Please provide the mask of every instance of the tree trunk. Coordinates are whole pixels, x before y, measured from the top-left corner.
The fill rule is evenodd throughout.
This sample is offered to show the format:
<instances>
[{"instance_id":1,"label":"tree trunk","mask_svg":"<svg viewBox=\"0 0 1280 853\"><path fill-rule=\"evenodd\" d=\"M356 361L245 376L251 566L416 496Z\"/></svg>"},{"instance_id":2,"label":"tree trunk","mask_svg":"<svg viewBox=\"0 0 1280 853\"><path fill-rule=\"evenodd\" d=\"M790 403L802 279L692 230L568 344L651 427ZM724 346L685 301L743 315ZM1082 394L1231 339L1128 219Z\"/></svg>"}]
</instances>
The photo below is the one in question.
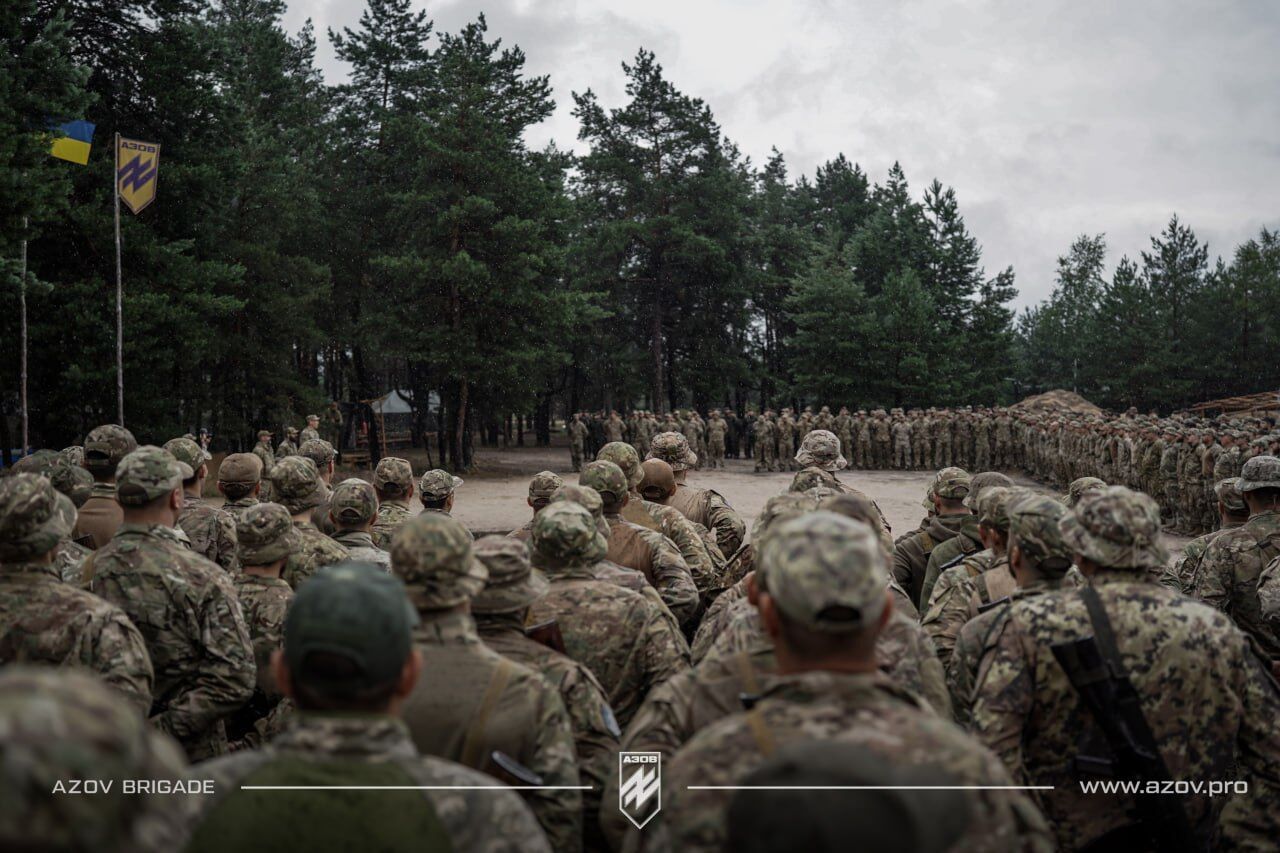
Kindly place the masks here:
<instances>
[{"instance_id":1,"label":"tree trunk","mask_svg":"<svg viewBox=\"0 0 1280 853\"><path fill-rule=\"evenodd\" d=\"M651 394L659 413L664 413L669 410L665 408L667 396L665 378L665 367L666 357L664 349L663 322L663 308L661 300L655 300L653 304L653 314L651 326L650 356L651 360Z\"/></svg>"}]
</instances>

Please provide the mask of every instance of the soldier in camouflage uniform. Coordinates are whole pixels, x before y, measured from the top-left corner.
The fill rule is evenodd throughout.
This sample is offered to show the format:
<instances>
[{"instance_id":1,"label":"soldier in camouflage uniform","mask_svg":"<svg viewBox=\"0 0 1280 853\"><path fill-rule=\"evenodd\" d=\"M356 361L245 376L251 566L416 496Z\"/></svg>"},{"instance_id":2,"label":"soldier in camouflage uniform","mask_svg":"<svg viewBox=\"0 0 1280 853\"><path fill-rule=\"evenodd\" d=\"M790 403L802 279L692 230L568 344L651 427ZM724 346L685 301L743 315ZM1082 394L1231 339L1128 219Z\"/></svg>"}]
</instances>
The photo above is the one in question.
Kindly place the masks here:
<instances>
[{"instance_id":1,"label":"soldier in camouflage uniform","mask_svg":"<svg viewBox=\"0 0 1280 853\"><path fill-rule=\"evenodd\" d=\"M1238 489L1239 477L1231 477L1215 485L1215 494L1220 523L1217 529L1193 539L1184 546L1181 556L1172 565L1163 568L1159 577L1159 582L1182 593L1194 596L1201 563L1204 554L1211 542L1224 532L1241 527L1249 518L1249 509Z\"/></svg>"},{"instance_id":2,"label":"soldier in camouflage uniform","mask_svg":"<svg viewBox=\"0 0 1280 853\"><path fill-rule=\"evenodd\" d=\"M667 505L675 508L691 521L702 525L713 533L722 554L730 555L738 549L745 534L745 526L741 518L720 494L713 490L696 488L686 485L687 470L698 461L681 435L675 433L666 433L655 436L648 458L661 459L671 466L677 480L677 491L667 500Z\"/></svg>"},{"instance_id":3,"label":"soldier in camouflage uniform","mask_svg":"<svg viewBox=\"0 0 1280 853\"><path fill-rule=\"evenodd\" d=\"M1160 543L1160 511L1151 497L1114 485L1082 502L1059 522L1062 536L1089 583L1082 588L1049 592L1011 602L1004 622L983 660L973 708L974 732L1000 755L1019 784L1054 786L1035 793L1062 850L1094 845L1099 849L1142 849L1143 828L1135 827L1133 795L1084 793L1072 764L1096 725L1060 666L1046 665L1052 646L1103 632L1091 619L1084 596L1095 595L1113 630L1120 664L1132 685L1171 780L1243 779L1249 782L1248 794L1224 800L1193 792L1180 799L1197 839L1187 839L1188 846L1205 847L1211 837L1230 848L1269 847L1280 834L1280 780L1275 769L1280 750L1280 694L1244 635L1225 615L1142 577L1168 559Z\"/></svg>"},{"instance_id":4,"label":"soldier in camouflage uniform","mask_svg":"<svg viewBox=\"0 0 1280 853\"><path fill-rule=\"evenodd\" d=\"M368 565L346 563L321 570L299 593L286 620L283 650L275 655L279 683L300 709L295 723L263 749L238 753L197 767L192 776L215 781L215 795L183 798L194 851L269 849L441 849L548 853L551 849L529 810L515 793L493 785L491 778L449 761L421 755L395 710L412 695L424 667L413 647L411 631L417 620L399 581ZM241 790L242 785L257 783L289 785L357 784L398 790L354 791L305 790L271 792L269 806L264 805L262 792Z\"/></svg>"},{"instance_id":5,"label":"soldier in camouflage uniform","mask_svg":"<svg viewBox=\"0 0 1280 853\"><path fill-rule=\"evenodd\" d=\"M204 460L204 452L197 443L184 437L167 441L163 448L195 473L184 483L183 508L176 525L186 533L193 551L216 563L233 576L238 568L236 553L235 520L230 513L206 503L202 496L208 470Z\"/></svg>"},{"instance_id":6,"label":"soldier in camouflage uniform","mask_svg":"<svg viewBox=\"0 0 1280 853\"><path fill-rule=\"evenodd\" d=\"M324 497L324 487L314 462L309 458L301 456L288 456L277 463L271 473L273 492L278 500L291 514L297 538L295 547L289 557L283 577L295 590L320 567L337 563L348 558L348 550L321 532L311 520L312 510L321 503Z\"/></svg>"},{"instance_id":7,"label":"soldier in camouflage uniform","mask_svg":"<svg viewBox=\"0 0 1280 853\"><path fill-rule=\"evenodd\" d=\"M86 503L92 492L93 477L84 467L67 463L53 465L47 475L56 489L71 499L74 506L78 509Z\"/></svg>"},{"instance_id":8,"label":"soldier in camouflage uniform","mask_svg":"<svg viewBox=\"0 0 1280 853\"><path fill-rule=\"evenodd\" d=\"M625 726L648 691L688 667L688 645L673 624L665 619L658 607L640 594L597 576L596 567L608 552L607 541L587 509L568 500L554 501L535 518L531 542L532 563L545 574L551 586L547 594L533 604L530 619L533 623L555 620L559 624L568 656L588 667L603 687L620 725Z\"/></svg>"},{"instance_id":9,"label":"soldier in camouflage uniform","mask_svg":"<svg viewBox=\"0 0 1280 853\"><path fill-rule=\"evenodd\" d=\"M1106 488L1107 484L1104 480L1096 477L1085 476L1073 480L1068 486L1066 494L1062 496L1062 501L1068 509L1074 508L1085 496L1095 494Z\"/></svg>"},{"instance_id":10,"label":"soldier in camouflage uniform","mask_svg":"<svg viewBox=\"0 0 1280 853\"><path fill-rule=\"evenodd\" d=\"M930 605L934 589L942 573L968 560L974 569L988 566L992 558L990 551L985 549L979 529L979 501L983 492L990 487L1012 487L1012 481L1005 475L991 470L973 475L969 492L964 501L964 506L974 514L969 521L961 525L957 535L937 545L929 555L919 605L922 613L927 611Z\"/></svg>"},{"instance_id":11,"label":"soldier in camouflage uniform","mask_svg":"<svg viewBox=\"0 0 1280 853\"><path fill-rule=\"evenodd\" d=\"M423 514L439 514L450 516L454 505L456 489L463 484L463 480L441 469L433 469L424 473L418 483L419 498L423 505Z\"/></svg>"},{"instance_id":12,"label":"soldier in camouflage uniform","mask_svg":"<svg viewBox=\"0 0 1280 853\"><path fill-rule=\"evenodd\" d=\"M916 699L877 673L874 641L892 613L877 536L866 525L829 513L820 512L786 522L764 541L759 558L761 619L776 648L779 677L764 688L750 710L727 717L699 731L667 765L664 782L671 795L645 834L659 846L684 851L718 851L725 849L727 805L731 794L722 790L688 790L688 786L735 785L782 746L800 740L833 740L864 745L893 765L936 765L964 784L979 786L1011 785L1011 780L994 756L921 707ZM970 807L986 818L957 842L956 849L1004 850L1047 842L1045 824L1023 793L1015 791L970 791Z\"/></svg>"},{"instance_id":13,"label":"soldier in camouflage uniform","mask_svg":"<svg viewBox=\"0 0 1280 853\"><path fill-rule=\"evenodd\" d=\"M0 779L0 849L12 851L134 851L138 853L169 853L182 847L185 837L174 795L158 793L125 794L123 780L182 780L186 769L182 753L173 740L152 729L131 705L86 672L14 665L0 671L0 753L5 767ZM111 787L87 796L71 791L77 780L111 781Z\"/></svg>"},{"instance_id":14,"label":"soldier in camouflage uniform","mask_svg":"<svg viewBox=\"0 0 1280 853\"><path fill-rule=\"evenodd\" d=\"M372 485L358 478L352 478L342 482L334 491L329 502L330 519L336 531L332 539L347 549L350 559L374 564L387 571L391 570L389 553L374 544L371 533L378 509L377 495Z\"/></svg>"},{"instance_id":15,"label":"soldier in camouflage uniform","mask_svg":"<svg viewBox=\"0 0 1280 853\"><path fill-rule=\"evenodd\" d=\"M532 477L528 489L527 504L533 511L533 517L550 502L551 495L564 484L560 476L550 471L541 471ZM532 527L532 518L522 526L510 532L508 536L518 539L524 543L528 540Z\"/></svg>"},{"instance_id":16,"label":"soldier in camouflage uniform","mask_svg":"<svg viewBox=\"0 0 1280 853\"><path fill-rule=\"evenodd\" d=\"M1162 505L1167 525L1175 532L1181 532L1184 528L1179 487L1179 449L1181 444L1173 428L1166 428L1160 458L1158 474L1159 480L1162 484L1164 501Z\"/></svg>"},{"instance_id":17,"label":"soldier in camouflage uniform","mask_svg":"<svg viewBox=\"0 0 1280 853\"><path fill-rule=\"evenodd\" d=\"M93 672L145 717L151 709L153 672L143 637L122 609L62 580L54 565L54 551L70 532L75 513L67 497L57 492L46 478L32 473L18 473L0 481L0 665L35 664L50 666L82 667Z\"/></svg>"},{"instance_id":18,"label":"soldier in camouflage uniform","mask_svg":"<svg viewBox=\"0 0 1280 853\"><path fill-rule=\"evenodd\" d=\"M706 438L709 460L709 467L713 469L718 468L723 469L726 449L726 436L728 429L727 423L718 409L713 411L707 423L706 430Z\"/></svg>"},{"instance_id":19,"label":"soldier in camouflage uniform","mask_svg":"<svg viewBox=\"0 0 1280 853\"><path fill-rule=\"evenodd\" d=\"M778 466L780 470L787 471L796 469L793 457L795 450L795 437L796 421L792 418L790 408L784 408L776 423L776 441ZM696 457L694 461L690 465L696 465Z\"/></svg>"},{"instance_id":20,"label":"soldier in camouflage uniform","mask_svg":"<svg viewBox=\"0 0 1280 853\"><path fill-rule=\"evenodd\" d=\"M228 454L219 466L217 488L225 499L222 509L231 514L234 520L238 521L245 511L258 503L262 484L262 462L255 454L247 453Z\"/></svg>"},{"instance_id":21,"label":"soldier in camouflage uniform","mask_svg":"<svg viewBox=\"0 0 1280 853\"><path fill-rule=\"evenodd\" d=\"M379 500L379 507L372 534L375 545L388 550L392 536L397 528L414 515L409 505L414 489L412 466L407 460L396 457L384 457L379 462L374 474L373 484Z\"/></svg>"},{"instance_id":22,"label":"soldier in camouflage uniform","mask_svg":"<svg viewBox=\"0 0 1280 853\"><path fill-rule=\"evenodd\" d=\"M945 410L938 413L932 420L932 425L930 437L934 452L933 467L937 469L952 467L953 461L952 449L953 445L952 436L951 415L950 411Z\"/></svg>"},{"instance_id":23,"label":"soldier in camouflage uniform","mask_svg":"<svg viewBox=\"0 0 1280 853\"><path fill-rule=\"evenodd\" d=\"M753 439L755 464L754 472L771 471L776 470L776 457L774 448L775 428L768 418L765 412L756 417L751 429Z\"/></svg>"},{"instance_id":24,"label":"soldier in camouflage uniform","mask_svg":"<svg viewBox=\"0 0 1280 853\"><path fill-rule=\"evenodd\" d=\"M95 549L103 547L111 538L122 523L122 512L115 496L115 479L117 466L126 455L137 448L137 443L131 432L121 426L107 424L96 428L89 433L85 442L84 466L94 478L90 496L79 509L79 513L72 537ZM85 541L83 537L91 537L91 541Z\"/></svg>"},{"instance_id":25,"label":"soldier in camouflage uniform","mask_svg":"<svg viewBox=\"0 0 1280 853\"><path fill-rule=\"evenodd\" d=\"M294 427L290 426L286 428L286 438L275 448L274 458L277 462L288 457L298 455L298 439L299 431Z\"/></svg>"},{"instance_id":26,"label":"soldier in camouflage uniform","mask_svg":"<svg viewBox=\"0 0 1280 853\"><path fill-rule=\"evenodd\" d=\"M936 514L929 519L929 524L897 544L894 555L893 577L914 601L920 601L930 556L935 547L959 534L960 529L973 521L973 516L963 501L969 494L972 479L963 469L952 467L940 470L931 492Z\"/></svg>"},{"instance_id":27,"label":"soldier in camouflage uniform","mask_svg":"<svg viewBox=\"0 0 1280 853\"><path fill-rule=\"evenodd\" d=\"M579 778L569 717L558 692L532 670L496 653L481 642L467 602L484 588L488 570L474 555L471 535L461 523L440 513L425 513L403 524L393 537L391 549L393 571L404 583L421 622L413 631L414 645L430 678L407 697L402 713L418 749L497 776L502 772L493 755L500 751L521 764L549 786L577 786ZM578 790L534 790L526 793L535 815L556 851L582 849L582 797Z\"/></svg>"},{"instance_id":28,"label":"soldier in camouflage uniform","mask_svg":"<svg viewBox=\"0 0 1280 853\"><path fill-rule=\"evenodd\" d=\"M893 467L900 470L906 470L912 467L912 455L911 448L913 432L911 423L899 410L899 414L892 420L891 433L893 448Z\"/></svg>"},{"instance_id":29,"label":"soldier in camouflage uniform","mask_svg":"<svg viewBox=\"0 0 1280 853\"><path fill-rule=\"evenodd\" d=\"M182 482L191 475L190 468L159 447L143 446L126 456L117 470L117 498L124 511L124 522L111 541L93 554L84 569L92 592L122 609L143 635L155 673L154 700L150 715L153 725L178 739L192 760L201 760L227 751L223 718L243 705L251 696L255 681L253 650L231 578L219 566L178 545L158 531L174 526L182 506Z\"/></svg>"},{"instance_id":30,"label":"soldier in camouflage uniform","mask_svg":"<svg viewBox=\"0 0 1280 853\"><path fill-rule=\"evenodd\" d=\"M235 580L235 586L252 644L257 671L256 685L252 699L227 721L228 736L234 746L249 736L254 744L253 733L255 722L268 715L281 698L271 666L272 655L281 645L287 611L294 597L293 590L282 577L284 567L298 540L288 510L276 503L259 503L245 510L237 523L238 553L241 569Z\"/></svg>"},{"instance_id":31,"label":"soldier in camouflage uniform","mask_svg":"<svg viewBox=\"0 0 1280 853\"><path fill-rule=\"evenodd\" d=\"M551 646L526 635L525 628L530 606L545 594L549 586L540 573L533 572L525 544L510 537L489 536L476 541L475 554L488 570L485 588L471 598L471 608L482 642L503 656L536 671L559 692L570 717L581 784L590 786L592 790L583 792L583 821L587 850L603 849L599 823L601 796L607 781L614 776L621 732L602 687L587 668Z\"/></svg>"},{"instance_id":32,"label":"soldier in camouflage uniform","mask_svg":"<svg viewBox=\"0 0 1280 853\"><path fill-rule=\"evenodd\" d=\"M324 533L331 536L336 532L330 519L329 504L332 494L332 484L335 471L336 449L329 443L321 438L302 442L298 455L309 458L315 463L321 480L323 495L323 501L313 508L311 518L313 524Z\"/></svg>"},{"instance_id":33,"label":"soldier in camouflage uniform","mask_svg":"<svg viewBox=\"0 0 1280 853\"><path fill-rule=\"evenodd\" d=\"M321 436L319 431L320 417L314 414L310 414L306 416L306 422L307 426L301 431L299 438L299 443L301 445L313 440L321 440Z\"/></svg>"},{"instance_id":34,"label":"soldier in camouflage uniform","mask_svg":"<svg viewBox=\"0 0 1280 853\"><path fill-rule=\"evenodd\" d=\"M570 443L572 471L576 472L580 470L588 434L587 425L583 422L581 413L575 413L566 427Z\"/></svg>"}]
</instances>

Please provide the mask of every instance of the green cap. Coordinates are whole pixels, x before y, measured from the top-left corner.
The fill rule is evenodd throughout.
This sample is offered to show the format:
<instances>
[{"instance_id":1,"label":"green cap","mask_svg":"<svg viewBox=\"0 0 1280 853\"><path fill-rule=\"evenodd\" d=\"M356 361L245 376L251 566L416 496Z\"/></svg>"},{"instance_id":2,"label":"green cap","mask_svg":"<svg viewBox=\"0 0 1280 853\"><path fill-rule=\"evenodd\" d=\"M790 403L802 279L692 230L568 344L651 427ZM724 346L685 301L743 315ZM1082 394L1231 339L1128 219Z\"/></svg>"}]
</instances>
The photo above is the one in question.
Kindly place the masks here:
<instances>
[{"instance_id":1,"label":"green cap","mask_svg":"<svg viewBox=\"0 0 1280 853\"><path fill-rule=\"evenodd\" d=\"M397 497L407 495L413 482L413 476L412 467L409 461L398 457L384 457L379 462L375 470L373 483L377 489L390 496Z\"/></svg>"},{"instance_id":2,"label":"green cap","mask_svg":"<svg viewBox=\"0 0 1280 853\"><path fill-rule=\"evenodd\" d=\"M560 476L550 471L541 471L532 478L528 490L528 499L535 503L549 501L553 493L564 484Z\"/></svg>"},{"instance_id":3,"label":"green cap","mask_svg":"<svg viewBox=\"0 0 1280 853\"><path fill-rule=\"evenodd\" d=\"M608 443L597 453L597 460L612 462L620 468L627 480L628 488L636 488L643 478L643 472L641 468L641 461L637 452L631 444L621 441Z\"/></svg>"},{"instance_id":4,"label":"green cap","mask_svg":"<svg viewBox=\"0 0 1280 853\"><path fill-rule=\"evenodd\" d=\"M310 686L306 659L311 653L322 652L343 657L357 666L358 674L347 683L322 685L330 691L346 689L356 691L383 686L399 676L412 648L412 629L419 622L401 582L373 565L352 560L322 568L297 589L285 619L283 645L285 659L295 681Z\"/></svg>"},{"instance_id":5,"label":"green cap","mask_svg":"<svg viewBox=\"0 0 1280 853\"><path fill-rule=\"evenodd\" d=\"M820 501L808 493L789 492L770 497L753 523L751 538L758 550L770 530L779 523L817 509Z\"/></svg>"},{"instance_id":6,"label":"green cap","mask_svg":"<svg viewBox=\"0 0 1280 853\"><path fill-rule=\"evenodd\" d=\"M248 566L265 566L290 555L298 543L290 512L282 505L268 502L256 504L242 511L236 523L237 553L241 563Z\"/></svg>"},{"instance_id":7,"label":"green cap","mask_svg":"<svg viewBox=\"0 0 1280 853\"><path fill-rule=\"evenodd\" d=\"M322 439L309 439L302 444L299 449L299 454L313 460L318 468L326 466L337 457L336 451L331 443Z\"/></svg>"},{"instance_id":8,"label":"green cap","mask_svg":"<svg viewBox=\"0 0 1280 853\"><path fill-rule=\"evenodd\" d=\"M1046 495L1030 494L1011 501L1008 509L1011 544L1015 544L1030 563L1044 574L1057 577L1064 576L1072 564L1072 550L1063 539L1059 523L1069 510L1060 502Z\"/></svg>"},{"instance_id":9,"label":"green cap","mask_svg":"<svg viewBox=\"0 0 1280 853\"><path fill-rule=\"evenodd\" d=\"M39 449L15 461L10 470L14 473L30 473L47 475L60 460L59 452L48 449Z\"/></svg>"},{"instance_id":10,"label":"green cap","mask_svg":"<svg viewBox=\"0 0 1280 853\"><path fill-rule=\"evenodd\" d=\"M537 564L543 568L569 568L595 564L604 557L608 549L607 541L592 515L585 507L568 500L554 501L536 515L533 521L530 542Z\"/></svg>"},{"instance_id":11,"label":"green cap","mask_svg":"<svg viewBox=\"0 0 1280 853\"><path fill-rule=\"evenodd\" d=\"M579 477L579 484L593 489L598 492L606 505L620 503L627 494L629 489L628 481L621 468L609 461L598 460L585 465Z\"/></svg>"},{"instance_id":12,"label":"green cap","mask_svg":"<svg viewBox=\"0 0 1280 853\"><path fill-rule=\"evenodd\" d=\"M1088 494L1059 524L1064 541L1073 551L1104 567L1141 569L1162 566L1167 562L1168 554L1159 540L1161 524L1159 507L1149 495L1120 486L1110 486L1104 489Z\"/></svg>"},{"instance_id":13,"label":"green cap","mask_svg":"<svg viewBox=\"0 0 1280 853\"><path fill-rule=\"evenodd\" d=\"M474 548L476 556L486 567L488 575L484 588L471 599L471 610L478 614L498 614L515 612L524 609L545 595L550 587L544 577L532 569L528 549L523 541L506 536L485 536L476 542Z\"/></svg>"},{"instance_id":14,"label":"green cap","mask_svg":"<svg viewBox=\"0 0 1280 853\"><path fill-rule=\"evenodd\" d=\"M1274 456L1266 455L1258 455L1245 462L1242 468L1238 490L1242 493L1264 489L1280 489L1280 459Z\"/></svg>"},{"instance_id":15,"label":"green cap","mask_svg":"<svg viewBox=\"0 0 1280 853\"><path fill-rule=\"evenodd\" d=\"M964 500L964 505L976 513L978 505L977 501L982 492L987 488L994 486L1001 486L1008 487L1013 485L1012 480L1006 475L999 472L988 471L978 473L971 478L970 489L968 494Z\"/></svg>"},{"instance_id":16,"label":"green cap","mask_svg":"<svg viewBox=\"0 0 1280 853\"><path fill-rule=\"evenodd\" d=\"M978 516L981 523L1000 531L1007 531L1009 526L1009 504L1014 495L1014 491L1008 487L998 486L989 486L982 491L977 503Z\"/></svg>"},{"instance_id":17,"label":"green cap","mask_svg":"<svg viewBox=\"0 0 1280 853\"><path fill-rule=\"evenodd\" d=\"M373 521L377 514L379 503L374 487L370 483L358 478L350 478L340 483L334 490L330 498L329 511L338 527L360 527Z\"/></svg>"},{"instance_id":18,"label":"green cap","mask_svg":"<svg viewBox=\"0 0 1280 853\"><path fill-rule=\"evenodd\" d=\"M251 485L260 482L263 468L263 464L260 458L252 453L235 453L225 457L219 466L217 478L222 483Z\"/></svg>"},{"instance_id":19,"label":"green cap","mask_svg":"<svg viewBox=\"0 0 1280 853\"><path fill-rule=\"evenodd\" d=\"M951 500L957 500L965 498L970 492L972 480L969 474L964 470L958 467L947 467L938 472L934 487L934 493L941 498Z\"/></svg>"},{"instance_id":20,"label":"green cap","mask_svg":"<svg viewBox=\"0 0 1280 853\"><path fill-rule=\"evenodd\" d=\"M84 466L91 471L102 473L108 473L115 470L123 458L138 447L137 441L129 430L119 425L107 424L93 429L86 437L84 448Z\"/></svg>"},{"instance_id":21,"label":"green cap","mask_svg":"<svg viewBox=\"0 0 1280 853\"><path fill-rule=\"evenodd\" d=\"M389 548L393 572L404 581L413 604L421 610L440 610L452 608L467 601L483 588L487 575L486 567L474 556L472 535L462 523L443 513L434 512L422 514L406 521L396 529Z\"/></svg>"},{"instance_id":22,"label":"green cap","mask_svg":"<svg viewBox=\"0 0 1280 853\"><path fill-rule=\"evenodd\" d=\"M80 466L67 463L55 464L47 475L56 489L61 493L69 497L76 508L83 505L91 495L93 483L93 478L89 471Z\"/></svg>"},{"instance_id":23,"label":"green cap","mask_svg":"<svg viewBox=\"0 0 1280 853\"><path fill-rule=\"evenodd\" d=\"M64 507L60 511L59 498L71 502L56 491L49 479L34 473L18 473L0 480L0 562L17 562L41 556L52 550L61 540L70 535L75 517L74 507L68 520Z\"/></svg>"},{"instance_id":24,"label":"green cap","mask_svg":"<svg viewBox=\"0 0 1280 853\"><path fill-rule=\"evenodd\" d=\"M449 497L457 488L463 484L463 480L441 469L433 469L424 473L419 483L419 491L423 500L430 500L439 501Z\"/></svg>"},{"instance_id":25,"label":"green cap","mask_svg":"<svg viewBox=\"0 0 1280 853\"><path fill-rule=\"evenodd\" d=\"M168 441L163 445L163 449L169 452L174 458L190 467L193 472L206 462L206 452L193 440L186 438L176 438Z\"/></svg>"},{"instance_id":26,"label":"green cap","mask_svg":"<svg viewBox=\"0 0 1280 853\"><path fill-rule=\"evenodd\" d=\"M1095 493L1106 487L1106 482L1097 477L1086 476L1074 480L1069 484L1067 492L1063 497L1063 501L1068 508L1074 508L1086 494Z\"/></svg>"},{"instance_id":27,"label":"green cap","mask_svg":"<svg viewBox=\"0 0 1280 853\"><path fill-rule=\"evenodd\" d=\"M194 477L191 467L173 457L167 450L151 445L145 445L129 453L120 463L116 471L116 499L123 506L144 506L181 487L184 480Z\"/></svg>"},{"instance_id":28,"label":"green cap","mask_svg":"<svg viewBox=\"0 0 1280 853\"><path fill-rule=\"evenodd\" d=\"M591 514L604 538L608 540L610 533L609 523L604 519L602 498L598 492L586 486L566 484L557 489L552 495L550 503L562 501L569 501L583 507Z\"/></svg>"},{"instance_id":29,"label":"green cap","mask_svg":"<svg viewBox=\"0 0 1280 853\"><path fill-rule=\"evenodd\" d=\"M1239 514L1247 512L1248 508L1239 489L1240 477L1231 477L1218 482L1214 488L1216 497L1226 508L1230 513Z\"/></svg>"},{"instance_id":30,"label":"green cap","mask_svg":"<svg viewBox=\"0 0 1280 853\"><path fill-rule=\"evenodd\" d=\"M274 489L274 494L291 513L297 514L320 505L325 501L326 493L315 462L311 458L300 456L288 456L277 462L270 471L270 479Z\"/></svg>"}]
</instances>

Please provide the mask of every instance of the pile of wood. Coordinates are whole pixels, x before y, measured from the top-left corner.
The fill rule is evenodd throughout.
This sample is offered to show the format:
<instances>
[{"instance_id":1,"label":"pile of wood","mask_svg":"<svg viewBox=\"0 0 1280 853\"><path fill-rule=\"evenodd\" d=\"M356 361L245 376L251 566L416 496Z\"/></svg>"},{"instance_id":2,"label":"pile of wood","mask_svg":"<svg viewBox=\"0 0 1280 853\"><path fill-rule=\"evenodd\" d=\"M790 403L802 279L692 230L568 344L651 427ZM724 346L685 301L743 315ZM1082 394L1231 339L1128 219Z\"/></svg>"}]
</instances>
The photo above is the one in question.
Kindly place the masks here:
<instances>
[{"instance_id":1,"label":"pile of wood","mask_svg":"<svg viewBox=\"0 0 1280 853\"><path fill-rule=\"evenodd\" d=\"M1060 389L1056 389L1026 398L1013 406L1012 409L1039 412L1084 415L1102 415L1103 410L1077 393Z\"/></svg>"}]
</instances>

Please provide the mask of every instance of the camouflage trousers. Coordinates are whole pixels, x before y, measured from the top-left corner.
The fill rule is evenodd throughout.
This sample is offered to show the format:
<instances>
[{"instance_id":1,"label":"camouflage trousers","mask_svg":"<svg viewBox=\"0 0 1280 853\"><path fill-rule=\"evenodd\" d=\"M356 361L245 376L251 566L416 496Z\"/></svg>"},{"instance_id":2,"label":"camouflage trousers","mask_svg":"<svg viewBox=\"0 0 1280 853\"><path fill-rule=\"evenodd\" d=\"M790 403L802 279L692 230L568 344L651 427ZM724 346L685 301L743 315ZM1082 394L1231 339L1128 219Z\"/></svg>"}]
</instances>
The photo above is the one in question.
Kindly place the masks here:
<instances>
[{"instance_id":1,"label":"camouflage trousers","mask_svg":"<svg viewBox=\"0 0 1280 853\"><path fill-rule=\"evenodd\" d=\"M780 440L778 443L778 470L787 471L797 470L797 464L794 459L795 453L794 439L788 440Z\"/></svg>"},{"instance_id":2,"label":"camouflage trousers","mask_svg":"<svg viewBox=\"0 0 1280 853\"><path fill-rule=\"evenodd\" d=\"M931 463L931 449L927 440L918 440L913 442L912 449L912 468L922 470L929 468Z\"/></svg>"},{"instance_id":3,"label":"camouflage trousers","mask_svg":"<svg viewBox=\"0 0 1280 853\"><path fill-rule=\"evenodd\" d=\"M871 460L872 456L871 443L869 440L862 440L855 443L854 458L854 467L865 470L871 467Z\"/></svg>"},{"instance_id":4,"label":"camouflage trousers","mask_svg":"<svg viewBox=\"0 0 1280 853\"><path fill-rule=\"evenodd\" d=\"M570 445L572 470L577 473L581 467L583 458L584 448L582 443L575 442Z\"/></svg>"},{"instance_id":5,"label":"camouflage trousers","mask_svg":"<svg viewBox=\"0 0 1280 853\"><path fill-rule=\"evenodd\" d=\"M877 469L888 469L892 466L891 445L888 440L881 441L877 440L874 445L874 463L873 467Z\"/></svg>"},{"instance_id":6,"label":"camouflage trousers","mask_svg":"<svg viewBox=\"0 0 1280 853\"><path fill-rule=\"evenodd\" d=\"M894 452L893 465L894 469L907 469L911 467L911 458L910 445L905 442L896 442L893 448Z\"/></svg>"},{"instance_id":7,"label":"camouflage trousers","mask_svg":"<svg viewBox=\"0 0 1280 853\"><path fill-rule=\"evenodd\" d=\"M934 446L934 458L932 467L936 470L952 466L952 443L948 440L936 440Z\"/></svg>"},{"instance_id":8,"label":"camouflage trousers","mask_svg":"<svg viewBox=\"0 0 1280 853\"><path fill-rule=\"evenodd\" d=\"M714 440L708 443L708 462L710 468L724 468L725 450L725 445L723 440Z\"/></svg>"}]
</instances>

